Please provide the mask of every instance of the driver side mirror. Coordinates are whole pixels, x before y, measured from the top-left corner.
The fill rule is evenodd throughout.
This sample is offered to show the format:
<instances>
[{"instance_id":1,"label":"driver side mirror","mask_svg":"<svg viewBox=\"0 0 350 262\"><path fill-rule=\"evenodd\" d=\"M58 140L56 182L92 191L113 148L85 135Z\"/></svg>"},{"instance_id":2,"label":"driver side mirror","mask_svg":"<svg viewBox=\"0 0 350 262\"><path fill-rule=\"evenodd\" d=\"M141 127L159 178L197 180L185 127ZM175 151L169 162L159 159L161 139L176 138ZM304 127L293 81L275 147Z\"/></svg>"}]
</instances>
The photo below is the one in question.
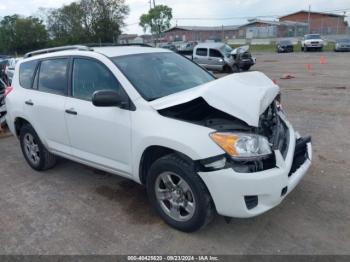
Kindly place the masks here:
<instances>
[{"instance_id":1,"label":"driver side mirror","mask_svg":"<svg viewBox=\"0 0 350 262\"><path fill-rule=\"evenodd\" d=\"M111 90L100 90L94 92L92 98L92 102L94 106L99 107L119 107L123 109L125 109L134 110L134 106L126 95L122 95L118 92Z\"/></svg>"}]
</instances>

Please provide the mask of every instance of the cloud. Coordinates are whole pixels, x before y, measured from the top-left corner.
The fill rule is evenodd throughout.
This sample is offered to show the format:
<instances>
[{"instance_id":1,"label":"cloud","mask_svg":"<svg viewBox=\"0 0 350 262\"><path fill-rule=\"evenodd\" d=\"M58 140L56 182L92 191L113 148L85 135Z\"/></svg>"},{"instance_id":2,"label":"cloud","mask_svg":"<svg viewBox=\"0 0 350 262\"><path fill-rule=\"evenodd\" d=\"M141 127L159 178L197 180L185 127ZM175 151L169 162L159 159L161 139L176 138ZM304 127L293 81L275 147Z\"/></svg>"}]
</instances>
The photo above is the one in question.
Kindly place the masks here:
<instances>
[{"instance_id":1,"label":"cloud","mask_svg":"<svg viewBox=\"0 0 350 262\"><path fill-rule=\"evenodd\" d=\"M4 4L0 4L0 10L6 10L6 6Z\"/></svg>"}]
</instances>

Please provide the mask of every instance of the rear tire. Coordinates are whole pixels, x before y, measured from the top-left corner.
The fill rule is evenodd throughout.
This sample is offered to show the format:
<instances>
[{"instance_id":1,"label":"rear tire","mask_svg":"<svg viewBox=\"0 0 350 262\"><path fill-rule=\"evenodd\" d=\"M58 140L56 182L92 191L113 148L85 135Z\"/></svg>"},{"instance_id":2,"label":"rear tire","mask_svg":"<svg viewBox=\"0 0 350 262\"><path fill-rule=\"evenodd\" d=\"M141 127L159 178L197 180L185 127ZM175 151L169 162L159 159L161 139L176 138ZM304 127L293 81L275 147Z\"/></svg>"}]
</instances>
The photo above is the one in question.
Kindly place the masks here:
<instances>
[{"instance_id":1,"label":"rear tire","mask_svg":"<svg viewBox=\"0 0 350 262\"><path fill-rule=\"evenodd\" d=\"M147 190L150 202L154 208L163 220L172 227L184 232L192 232L200 229L210 222L214 216L214 205L210 195L204 183L195 171L193 164L184 160L176 154L169 154L155 161L150 168L147 179Z\"/></svg>"},{"instance_id":2,"label":"rear tire","mask_svg":"<svg viewBox=\"0 0 350 262\"><path fill-rule=\"evenodd\" d=\"M52 168L56 163L56 156L50 153L45 147L42 143L40 139L35 131L32 126L27 124L22 127L20 131L20 141L22 152L28 164L35 170L40 171L46 170Z\"/></svg>"}]
</instances>

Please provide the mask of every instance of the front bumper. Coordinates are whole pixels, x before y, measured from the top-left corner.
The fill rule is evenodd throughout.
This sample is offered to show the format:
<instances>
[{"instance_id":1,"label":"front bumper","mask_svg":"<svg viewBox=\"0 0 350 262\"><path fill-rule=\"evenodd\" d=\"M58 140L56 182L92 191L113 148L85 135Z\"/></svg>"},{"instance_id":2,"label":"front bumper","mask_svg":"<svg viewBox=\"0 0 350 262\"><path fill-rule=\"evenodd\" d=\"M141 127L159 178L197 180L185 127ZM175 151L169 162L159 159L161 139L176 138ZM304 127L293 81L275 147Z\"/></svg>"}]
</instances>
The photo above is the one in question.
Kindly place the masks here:
<instances>
[{"instance_id":1,"label":"front bumper","mask_svg":"<svg viewBox=\"0 0 350 262\"><path fill-rule=\"evenodd\" d=\"M224 169L210 172L198 172L205 183L212 197L216 207L217 212L221 215L231 217L251 217L256 216L265 212L281 203L284 198L296 187L311 165L312 153L312 149L311 142L306 144L307 158L303 159L300 164L300 158L296 160L295 155L296 140L300 137L293 129L286 119L285 122L289 129L289 146L287 155L284 159L281 153L277 150L275 151L276 159L276 168L254 173L237 173L231 168ZM298 160L298 167L292 164Z\"/></svg>"},{"instance_id":2,"label":"front bumper","mask_svg":"<svg viewBox=\"0 0 350 262\"><path fill-rule=\"evenodd\" d=\"M345 52L350 51L350 47L336 47L335 50L337 51L341 51L339 52L344 51Z\"/></svg>"},{"instance_id":3,"label":"front bumper","mask_svg":"<svg viewBox=\"0 0 350 262\"><path fill-rule=\"evenodd\" d=\"M321 43L317 43L319 44L305 44L305 47L310 48L322 48L323 46L323 44Z\"/></svg>"}]
</instances>

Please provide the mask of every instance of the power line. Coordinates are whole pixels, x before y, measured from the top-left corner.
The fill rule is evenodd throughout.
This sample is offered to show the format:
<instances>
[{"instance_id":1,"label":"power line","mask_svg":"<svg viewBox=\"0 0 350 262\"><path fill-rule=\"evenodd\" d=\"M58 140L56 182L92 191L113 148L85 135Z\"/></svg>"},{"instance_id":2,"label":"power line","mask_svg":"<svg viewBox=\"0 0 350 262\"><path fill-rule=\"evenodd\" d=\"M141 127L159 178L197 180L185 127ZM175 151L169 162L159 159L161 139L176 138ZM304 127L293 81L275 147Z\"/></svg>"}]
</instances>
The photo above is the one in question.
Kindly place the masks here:
<instances>
[{"instance_id":1,"label":"power line","mask_svg":"<svg viewBox=\"0 0 350 262\"><path fill-rule=\"evenodd\" d=\"M190 17L177 17L173 19L180 20L213 20L211 21L218 20L228 20L243 19L262 18L268 18L273 17L277 18L281 16L281 14L271 14L269 15L264 15L250 16L246 16L228 17L221 18L209 17L196 17L198 18ZM338 9L321 11L313 11L315 12L326 13L335 12L339 12L350 11L350 8L346 8L342 9Z\"/></svg>"},{"instance_id":2,"label":"power line","mask_svg":"<svg viewBox=\"0 0 350 262\"><path fill-rule=\"evenodd\" d=\"M172 18L177 21L178 20L199 21L203 20L204 21L216 21L233 20L237 20L259 18L277 18L281 16L281 14L273 14L269 15L265 15L249 16L226 17L222 18L208 17L178 17ZM350 6L349 8L335 9L331 10L315 11L310 11L313 12L327 13L334 12L343 12L350 11ZM124 25L127 26L131 26L139 24L137 23L139 22L134 22L132 23ZM150 3L155 0L149 0L151 2Z\"/></svg>"}]
</instances>

